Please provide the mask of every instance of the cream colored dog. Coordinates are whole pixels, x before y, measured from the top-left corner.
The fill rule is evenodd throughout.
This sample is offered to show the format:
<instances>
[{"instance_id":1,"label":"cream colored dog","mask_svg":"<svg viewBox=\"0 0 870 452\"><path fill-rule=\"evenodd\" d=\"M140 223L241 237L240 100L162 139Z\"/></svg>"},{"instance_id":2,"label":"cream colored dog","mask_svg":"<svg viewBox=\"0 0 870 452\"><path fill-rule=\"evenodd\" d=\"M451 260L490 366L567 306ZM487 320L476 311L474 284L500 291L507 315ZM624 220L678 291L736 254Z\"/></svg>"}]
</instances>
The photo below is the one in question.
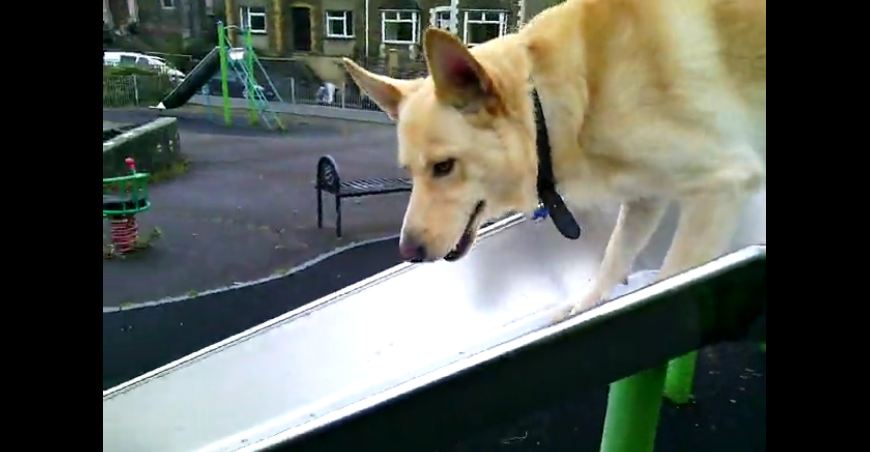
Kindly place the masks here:
<instances>
[{"instance_id":1,"label":"cream colored dog","mask_svg":"<svg viewBox=\"0 0 870 452\"><path fill-rule=\"evenodd\" d=\"M460 259L472 245L481 222L512 212L532 212L538 204L536 132L532 90L537 89L546 121L557 188L568 203L577 207L602 202L621 202L620 214L592 290L570 313L595 305L630 271L634 259L650 239L670 200L680 203L680 222L660 273L662 279L722 255L736 227L743 202L764 183L766 162L766 71L765 0L569 0L539 14L520 31L469 49L451 34L433 28L425 31L424 48L430 75L426 79L398 80L374 74L345 59L346 67L357 83L398 125L398 161L413 177L413 189L402 228L400 249L406 260L423 261Z\"/></svg>"}]
</instances>

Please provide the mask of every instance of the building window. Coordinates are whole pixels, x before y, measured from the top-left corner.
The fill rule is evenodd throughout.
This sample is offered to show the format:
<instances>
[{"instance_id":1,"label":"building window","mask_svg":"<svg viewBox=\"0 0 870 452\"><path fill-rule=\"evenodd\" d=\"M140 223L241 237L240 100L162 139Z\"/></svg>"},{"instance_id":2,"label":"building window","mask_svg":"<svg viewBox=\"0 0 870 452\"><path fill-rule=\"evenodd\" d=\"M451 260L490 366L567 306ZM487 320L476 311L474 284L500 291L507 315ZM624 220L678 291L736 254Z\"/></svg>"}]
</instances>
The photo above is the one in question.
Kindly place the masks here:
<instances>
[{"instance_id":1,"label":"building window","mask_svg":"<svg viewBox=\"0 0 870 452\"><path fill-rule=\"evenodd\" d=\"M353 20L352 11L327 11L326 14L327 29L326 36L329 38L353 38Z\"/></svg>"},{"instance_id":2,"label":"building window","mask_svg":"<svg viewBox=\"0 0 870 452\"><path fill-rule=\"evenodd\" d=\"M464 22L464 42L470 46L478 45L495 38L502 36L506 33L507 23L507 11L479 10L469 10L465 11Z\"/></svg>"},{"instance_id":3,"label":"building window","mask_svg":"<svg viewBox=\"0 0 870 452\"><path fill-rule=\"evenodd\" d=\"M242 27L250 30L252 34L266 34L266 9L262 7L244 6L240 8L240 16Z\"/></svg>"},{"instance_id":4,"label":"building window","mask_svg":"<svg viewBox=\"0 0 870 452\"><path fill-rule=\"evenodd\" d=\"M175 0L161 0L161 4L163 9L174 9L175 7Z\"/></svg>"},{"instance_id":5,"label":"building window","mask_svg":"<svg viewBox=\"0 0 870 452\"><path fill-rule=\"evenodd\" d=\"M419 16L417 11L409 10L384 10L382 13L382 22L381 26L382 36L382 42L389 44L412 44L417 43L419 36Z\"/></svg>"},{"instance_id":6,"label":"building window","mask_svg":"<svg viewBox=\"0 0 870 452\"><path fill-rule=\"evenodd\" d=\"M444 30L450 30L450 6L439 6L433 8L430 12L430 26L437 28Z\"/></svg>"}]
</instances>

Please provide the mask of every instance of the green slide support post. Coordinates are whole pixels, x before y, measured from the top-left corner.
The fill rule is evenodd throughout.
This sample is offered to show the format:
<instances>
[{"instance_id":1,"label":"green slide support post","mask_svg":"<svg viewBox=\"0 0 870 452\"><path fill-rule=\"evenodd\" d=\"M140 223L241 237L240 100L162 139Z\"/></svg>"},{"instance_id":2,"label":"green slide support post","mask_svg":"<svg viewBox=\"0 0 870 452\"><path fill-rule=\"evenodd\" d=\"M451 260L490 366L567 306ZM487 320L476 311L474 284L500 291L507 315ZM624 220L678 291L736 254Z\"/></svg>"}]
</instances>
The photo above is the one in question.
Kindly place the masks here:
<instances>
[{"instance_id":1,"label":"green slide support post","mask_svg":"<svg viewBox=\"0 0 870 452\"><path fill-rule=\"evenodd\" d=\"M245 65L246 63L248 77L246 82L247 86L249 113L249 121L251 125L258 125L258 116L257 107L254 96L255 91L256 80L254 77L254 71L253 60L254 56L253 51L252 38L250 29L249 28L245 30Z\"/></svg>"},{"instance_id":2,"label":"green slide support post","mask_svg":"<svg viewBox=\"0 0 870 452\"><path fill-rule=\"evenodd\" d=\"M653 452L662 403L662 392L667 370L663 365L614 382L610 386L601 443L599 452Z\"/></svg>"},{"instance_id":3,"label":"green slide support post","mask_svg":"<svg viewBox=\"0 0 870 452\"><path fill-rule=\"evenodd\" d=\"M228 44L226 36L226 30L222 21L218 21L218 35L220 59L220 65L221 81L223 104L224 121L227 126L232 125L232 116L228 84Z\"/></svg>"},{"instance_id":4,"label":"green slide support post","mask_svg":"<svg viewBox=\"0 0 870 452\"><path fill-rule=\"evenodd\" d=\"M673 360L668 363L667 375L665 383L664 394L671 402L678 404L687 404L691 399L698 352L694 351Z\"/></svg>"}]
</instances>

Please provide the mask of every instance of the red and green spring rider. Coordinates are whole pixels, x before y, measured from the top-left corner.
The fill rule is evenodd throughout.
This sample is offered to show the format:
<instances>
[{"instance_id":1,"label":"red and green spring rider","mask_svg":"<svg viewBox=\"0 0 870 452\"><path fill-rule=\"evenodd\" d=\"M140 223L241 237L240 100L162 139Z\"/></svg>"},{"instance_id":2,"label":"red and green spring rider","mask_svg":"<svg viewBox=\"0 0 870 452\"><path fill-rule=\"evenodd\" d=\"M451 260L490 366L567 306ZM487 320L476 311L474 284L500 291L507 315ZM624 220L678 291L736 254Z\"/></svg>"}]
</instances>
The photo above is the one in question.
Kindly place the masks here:
<instances>
[{"instance_id":1,"label":"red and green spring rider","mask_svg":"<svg viewBox=\"0 0 870 452\"><path fill-rule=\"evenodd\" d=\"M124 254L132 252L135 248L138 237L138 228L135 215L150 208L147 185L149 174L137 172L134 159L128 157L125 162L130 171L129 175L103 179L103 217L110 220L112 242L116 251Z\"/></svg>"}]
</instances>

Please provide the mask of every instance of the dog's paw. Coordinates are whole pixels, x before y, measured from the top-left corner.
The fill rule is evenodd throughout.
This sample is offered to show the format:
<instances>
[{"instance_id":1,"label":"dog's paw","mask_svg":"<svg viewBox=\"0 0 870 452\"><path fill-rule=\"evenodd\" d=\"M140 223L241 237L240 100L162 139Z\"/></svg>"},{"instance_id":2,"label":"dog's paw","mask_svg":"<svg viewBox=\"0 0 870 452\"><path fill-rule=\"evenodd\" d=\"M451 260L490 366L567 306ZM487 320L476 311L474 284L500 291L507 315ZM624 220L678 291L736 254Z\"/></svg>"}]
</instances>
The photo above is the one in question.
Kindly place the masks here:
<instances>
[{"instance_id":1,"label":"dog's paw","mask_svg":"<svg viewBox=\"0 0 870 452\"><path fill-rule=\"evenodd\" d=\"M582 312L592 308L602 303L604 300L598 291L590 293L579 302L561 309L553 316L554 323L558 323L566 319L574 316Z\"/></svg>"},{"instance_id":2,"label":"dog's paw","mask_svg":"<svg viewBox=\"0 0 870 452\"><path fill-rule=\"evenodd\" d=\"M576 314L594 307L604 302L605 298L601 292L602 291L595 290L590 293L585 297L578 303L574 305L572 311L572 315Z\"/></svg>"},{"instance_id":3,"label":"dog's paw","mask_svg":"<svg viewBox=\"0 0 870 452\"><path fill-rule=\"evenodd\" d=\"M555 324L559 323L565 320L571 316L574 308L573 304L572 306L567 306L559 309L552 317L552 323Z\"/></svg>"}]
</instances>

